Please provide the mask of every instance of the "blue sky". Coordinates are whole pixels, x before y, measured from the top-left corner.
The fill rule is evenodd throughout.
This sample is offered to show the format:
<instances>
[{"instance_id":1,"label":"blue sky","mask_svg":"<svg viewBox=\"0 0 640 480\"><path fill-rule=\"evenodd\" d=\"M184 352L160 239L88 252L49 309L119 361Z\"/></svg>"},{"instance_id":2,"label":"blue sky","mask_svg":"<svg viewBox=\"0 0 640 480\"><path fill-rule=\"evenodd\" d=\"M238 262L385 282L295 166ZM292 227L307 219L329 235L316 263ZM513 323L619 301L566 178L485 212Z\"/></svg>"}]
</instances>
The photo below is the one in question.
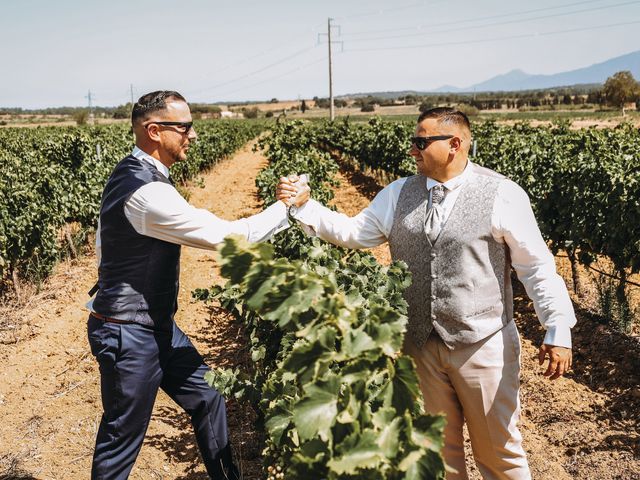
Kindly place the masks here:
<instances>
[{"instance_id":1,"label":"blue sky","mask_svg":"<svg viewBox=\"0 0 640 480\"><path fill-rule=\"evenodd\" d=\"M334 93L413 89L428 90L447 84L464 87L517 68L533 74L549 74L575 69L640 49L640 1L608 0L511 0L345 0L299 1L291 0L110 0L0 0L0 106L29 108L87 105L86 93L90 89L97 105L115 105L128 102L132 83L135 97L155 89L177 89L193 102L212 102L275 98L290 99L328 96L328 76L326 34L328 17L334 18L333 40L343 42L334 46Z\"/></svg>"}]
</instances>

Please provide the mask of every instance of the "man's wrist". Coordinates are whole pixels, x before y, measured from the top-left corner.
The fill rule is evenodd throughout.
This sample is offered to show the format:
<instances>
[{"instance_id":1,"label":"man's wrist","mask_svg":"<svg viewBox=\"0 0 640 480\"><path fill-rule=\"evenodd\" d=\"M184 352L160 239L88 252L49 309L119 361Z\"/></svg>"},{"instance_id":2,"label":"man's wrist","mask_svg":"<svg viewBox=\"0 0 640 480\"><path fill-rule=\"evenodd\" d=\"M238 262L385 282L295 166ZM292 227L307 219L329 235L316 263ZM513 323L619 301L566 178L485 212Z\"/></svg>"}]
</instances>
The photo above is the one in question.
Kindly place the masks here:
<instances>
[{"instance_id":1,"label":"man's wrist","mask_svg":"<svg viewBox=\"0 0 640 480\"><path fill-rule=\"evenodd\" d=\"M298 206L294 204L288 207L288 214L292 219L299 220L303 214L305 212L309 210L311 202L311 198L302 204Z\"/></svg>"},{"instance_id":2,"label":"man's wrist","mask_svg":"<svg viewBox=\"0 0 640 480\"><path fill-rule=\"evenodd\" d=\"M572 345L571 336L571 330L569 326L565 325L555 325L548 328L543 341L545 345L562 347L571 349Z\"/></svg>"}]
</instances>

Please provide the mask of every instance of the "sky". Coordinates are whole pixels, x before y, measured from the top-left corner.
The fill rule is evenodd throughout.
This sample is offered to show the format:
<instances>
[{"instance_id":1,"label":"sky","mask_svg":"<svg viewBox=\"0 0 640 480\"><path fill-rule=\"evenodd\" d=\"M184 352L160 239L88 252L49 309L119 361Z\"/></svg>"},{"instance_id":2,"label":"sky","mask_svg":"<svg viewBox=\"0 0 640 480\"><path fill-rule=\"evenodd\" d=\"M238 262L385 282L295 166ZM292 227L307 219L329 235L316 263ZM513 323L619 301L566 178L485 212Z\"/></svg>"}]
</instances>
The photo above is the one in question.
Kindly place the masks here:
<instances>
[{"instance_id":1,"label":"sky","mask_svg":"<svg viewBox=\"0 0 640 480\"><path fill-rule=\"evenodd\" d=\"M329 95L327 30L328 18L332 18L333 95L377 91L414 90L427 91L443 85L466 87L517 68L531 74L553 74L587 66L640 49L640 1L620 0L421 0L75 0L0 0L0 107L34 108L87 105L89 90L94 105L109 106L123 104L155 89L179 90L190 102L218 102L325 97Z\"/></svg>"}]
</instances>

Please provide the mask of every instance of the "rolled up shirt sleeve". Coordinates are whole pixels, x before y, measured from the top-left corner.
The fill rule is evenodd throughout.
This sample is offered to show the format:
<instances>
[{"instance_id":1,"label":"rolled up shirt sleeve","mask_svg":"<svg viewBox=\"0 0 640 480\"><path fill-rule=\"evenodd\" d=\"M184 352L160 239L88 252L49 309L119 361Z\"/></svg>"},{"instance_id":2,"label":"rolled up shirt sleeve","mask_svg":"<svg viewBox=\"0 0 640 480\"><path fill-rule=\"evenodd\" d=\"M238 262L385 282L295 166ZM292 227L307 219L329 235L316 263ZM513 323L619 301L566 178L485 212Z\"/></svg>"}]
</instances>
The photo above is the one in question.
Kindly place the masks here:
<instances>
[{"instance_id":1,"label":"rolled up shirt sleeve","mask_svg":"<svg viewBox=\"0 0 640 480\"><path fill-rule=\"evenodd\" d=\"M512 265L519 279L523 284L528 295L533 302L536 313L541 324L546 330L544 344L571 348L571 328L577 323L573 307L565 282L557 272L554 258L543 239L526 192L515 183L505 179L500 185L494 206L492 218L492 234L497 241L504 241L509 247Z\"/></svg>"},{"instance_id":2,"label":"rolled up shirt sleeve","mask_svg":"<svg viewBox=\"0 0 640 480\"><path fill-rule=\"evenodd\" d=\"M314 200L310 200L292 215L301 225L304 231L311 236L317 236L322 239L339 246L356 249L374 247L386 242L392 227L395 208L399 194L405 179L401 179L394 182L379 192L369 206L353 217L333 211Z\"/></svg>"},{"instance_id":3,"label":"rolled up shirt sleeve","mask_svg":"<svg viewBox=\"0 0 640 480\"><path fill-rule=\"evenodd\" d=\"M230 221L222 219L205 209L199 209L192 206L181 196L173 186L160 182L153 182L143 186L136 191L125 204L124 212L133 227L138 233L172 243L204 249L215 249L229 234L239 234L253 242L263 241L289 226L285 203L277 202L260 213L240 220Z\"/></svg>"}]
</instances>

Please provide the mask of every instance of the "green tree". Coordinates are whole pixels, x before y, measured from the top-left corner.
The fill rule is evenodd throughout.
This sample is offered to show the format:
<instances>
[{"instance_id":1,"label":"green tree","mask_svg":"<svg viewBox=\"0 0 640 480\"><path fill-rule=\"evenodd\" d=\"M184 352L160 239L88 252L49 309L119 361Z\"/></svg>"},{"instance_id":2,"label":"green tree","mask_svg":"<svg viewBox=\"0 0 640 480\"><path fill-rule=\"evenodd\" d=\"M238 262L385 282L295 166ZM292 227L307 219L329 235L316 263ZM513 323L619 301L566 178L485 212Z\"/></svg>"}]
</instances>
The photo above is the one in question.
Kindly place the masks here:
<instances>
[{"instance_id":1,"label":"green tree","mask_svg":"<svg viewBox=\"0 0 640 480\"><path fill-rule=\"evenodd\" d=\"M252 107L250 108L244 108L243 107L242 112L245 118L252 119L258 118L260 110L256 107Z\"/></svg>"},{"instance_id":2,"label":"green tree","mask_svg":"<svg viewBox=\"0 0 640 480\"><path fill-rule=\"evenodd\" d=\"M85 109L81 109L83 110L79 110L73 114L73 117L76 122L77 125L86 125L88 121L89 117L89 111Z\"/></svg>"},{"instance_id":3,"label":"green tree","mask_svg":"<svg viewBox=\"0 0 640 480\"><path fill-rule=\"evenodd\" d=\"M130 102L124 105L120 105L116 107L113 111L112 116L115 119L125 119L130 117L131 115L132 106Z\"/></svg>"},{"instance_id":4,"label":"green tree","mask_svg":"<svg viewBox=\"0 0 640 480\"><path fill-rule=\"evenodd\" d=\"M314 97L315 105L319 108L329 108L330 104L329 99L327 98L322 98Z\"/></svg>"},{"instance_id":5,"label":"green tree","mask_svg":"<svg viewBox=\"0 0 640 480\"><path fill-rule=\"evenodd\" d=\"M435 107L436 105L433 103L429 101L425 101L420 104L419 109L420 112L423 112Z\"/></svg>"},{"instance_id":6,"label":"green tree","mask_svg":"<svg viewBox=\"0 0 640 480\"><path fill-rule=\"evenodd\" d=\"M602 92L608 104L621 108L623 116L625 115L625 104L631 102L636 101L640 96L640 84L634 78L630 71L622 71L616 73L607 79Z\"/></svg>"}]
</instances>

